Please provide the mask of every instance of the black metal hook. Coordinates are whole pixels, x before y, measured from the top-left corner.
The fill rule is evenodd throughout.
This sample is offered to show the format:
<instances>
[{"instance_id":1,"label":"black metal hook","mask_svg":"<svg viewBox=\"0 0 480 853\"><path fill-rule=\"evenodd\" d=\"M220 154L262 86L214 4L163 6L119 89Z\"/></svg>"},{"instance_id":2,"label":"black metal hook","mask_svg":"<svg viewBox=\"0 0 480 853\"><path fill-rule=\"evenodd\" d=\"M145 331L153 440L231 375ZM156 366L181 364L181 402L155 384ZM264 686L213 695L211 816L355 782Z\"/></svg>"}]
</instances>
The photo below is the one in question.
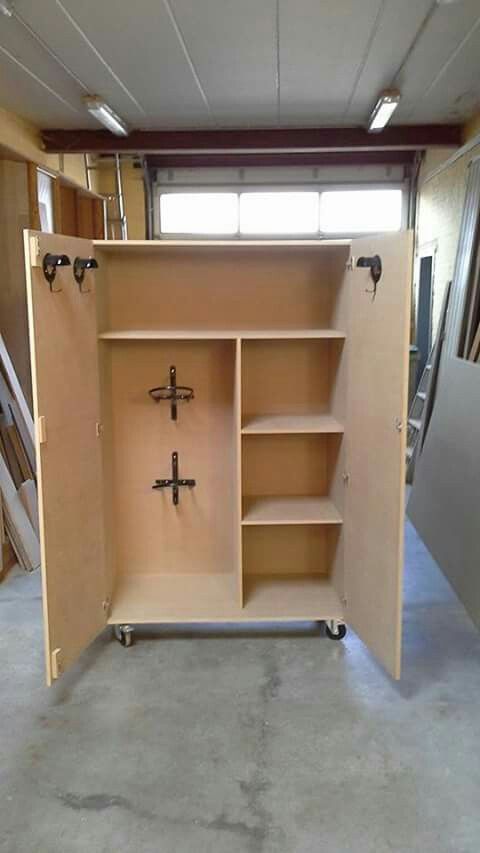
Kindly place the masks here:
<instances>
[{"instance_id":1,"label":"black metal hook","mask_svg":"<svg viewBox=\"0 0 480 853\"><path fill-rule=\"evenodd\" d=\"M179 487L192 487L196 486L196 479L179 479L178 474L178 454L176 451L172 453L172 477L168 479L157 479L151 489L158 489L168 487L172 487L172 497L173 505L178 505L179 501Z\"/></svg>"},{"instance_id":2,"label":"black metal hook","mask_svg":"<svg viewBox=\"0 0 480 853\"><path fill-rule=\"evenodd\" d=\"M51 292L59 292L63 289L61 288L54 289L52 286L56 276L57 267L62 266L70 266L71 264L69 257L65 254L58 255L49 253L46 253L43 259L42 265L44 276L49 284Z\"/></svg>"},{"instance_id":3,"label":"black metal hook","mask_svg":"<svg viewBox=\"0 0 480 853\"><path fill-rule=\"evenodd\" d=\"M363 268L370 268L370 272L373 283L373 288L369 290L367 288L366 292L372 294L372 299L375 299L377 289L377 285L381 278L382 274L382 263L381 258L378 254L370 257L361 256L363 257L358 258L356 266Z\"/></svg>"},{"instance_id":4,"label":"black metal hook","mask_svg":"<svg viewBox=\"0 0 480 853\"><path fill-rule=\"evenodd\" d=\"M171 404L171 419L177 421L177 400L183 400L188 402L194 398L194 393L193 388L186 386L178 386L176 380L176 368L173 364L169 369L170 384L165 386L161 386L149 390L149 394L157 403L161 400L169 400Z\"/></svg>"},{"instance_id":5,"label":"black metal hook","mask_svg":"<svg viewBox=\"0 0 480 853\"><path fill-rule=\"evenodd\" d=\"M84 258L76 257L74 261L73 270L74 277L79 286L80 292L82 293L86 293L90 292L90 288L86 289L87 290L82 289L82 285L85 275L85 271L91 269L98 269L98 263L95 258L90 257Z\"/></svg>"}]
</instances>

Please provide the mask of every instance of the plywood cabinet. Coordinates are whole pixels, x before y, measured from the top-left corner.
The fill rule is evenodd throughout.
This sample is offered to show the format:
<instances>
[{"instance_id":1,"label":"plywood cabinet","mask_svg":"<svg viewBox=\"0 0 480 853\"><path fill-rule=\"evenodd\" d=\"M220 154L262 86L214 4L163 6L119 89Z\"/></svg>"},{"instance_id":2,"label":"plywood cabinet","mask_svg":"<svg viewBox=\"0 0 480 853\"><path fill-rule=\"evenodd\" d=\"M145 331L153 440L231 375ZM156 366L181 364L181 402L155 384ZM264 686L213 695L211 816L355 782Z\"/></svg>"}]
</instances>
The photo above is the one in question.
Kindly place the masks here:
<instances>
[{"instance_id":1,"label":"plywood cabinet","mask_svg":"<svg viewBox=\"0 0 480 853\"><path fill-rule=\"evenodd\" d=\"M350 242L98 242L27 232L25 238L39 468L48 681L59 676L107 623L114 625L161 622L334 620L351 626L395 677L400 673L403 480L411 247L411 234L381 235ZM88 271L80 288L69 267L59 267L51 289L41 267L46 253L97 258L98 269ZM172 365L179 385L193 387L194 399L177 403L177 420L173 420L169 401L154 401L148 390L168 384ZM370 269L355 266L358 256L382 257L383 274L373 295ZM196 485L179 485L176 505L170 486L154 488L158 480L172 479L172 453L178 454L178 479L194 480Z\"/></svg>"}]
</instances>

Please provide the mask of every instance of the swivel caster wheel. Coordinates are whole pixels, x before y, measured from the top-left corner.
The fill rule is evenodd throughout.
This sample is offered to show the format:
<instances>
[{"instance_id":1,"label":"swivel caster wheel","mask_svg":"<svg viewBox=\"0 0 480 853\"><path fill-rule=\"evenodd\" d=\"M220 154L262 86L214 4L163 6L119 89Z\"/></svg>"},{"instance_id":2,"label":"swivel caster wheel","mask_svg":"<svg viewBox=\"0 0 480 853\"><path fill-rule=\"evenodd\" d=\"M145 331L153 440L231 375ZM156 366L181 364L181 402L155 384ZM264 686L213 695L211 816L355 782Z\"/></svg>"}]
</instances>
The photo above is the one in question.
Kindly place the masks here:
<instances>
[{"instance_id":1,"label":"swivel caster wheel","mask_svg":"<svg viewBox=\"0 0 480 853\"><path fill-rule=\"evenodd\" d=\"M114 633L117 640L125 647L130 647L133 643L133 627L129 625L114 625Z\"/></svg>"},{"instance_id":2,"label":"swivel caster wheel","mask_svg":"<svg viewBox=\"0 0 480 853\"><path fill-rule=\"evenodd\" d=\"M325 624L326 635L332 640L338 641L343 639L346 635L347 630L345 624L337 622L337 620L328 620Z\"/></svg>"}]
</instances>

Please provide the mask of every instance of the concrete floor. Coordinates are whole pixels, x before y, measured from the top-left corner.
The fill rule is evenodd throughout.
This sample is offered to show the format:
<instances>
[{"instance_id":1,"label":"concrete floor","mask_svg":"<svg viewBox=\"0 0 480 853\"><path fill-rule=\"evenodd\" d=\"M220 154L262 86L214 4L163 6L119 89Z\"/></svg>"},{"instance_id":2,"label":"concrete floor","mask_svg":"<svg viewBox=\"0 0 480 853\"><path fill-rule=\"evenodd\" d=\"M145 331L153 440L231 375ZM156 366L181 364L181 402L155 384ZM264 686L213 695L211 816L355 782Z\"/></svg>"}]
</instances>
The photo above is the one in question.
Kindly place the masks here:
<instances>
[{"instance_id":1,"label":"concrete floor","mask_svg":"<svg viewBox=\"0 0 480 853\"><path fill-rule=\"evenodd\" d=\"M99 638L77 667L50 690L44 687L39 578L14 573L0 588L0 851L10 853L229 853L476 853L480 850L480 638L412 529L408 526L403 679L397 685L384 674L351 631L343 644L329 641L316 626L304 625L285 630L187 630L139 631L137 645L126 651L107 634Z\"/></svg>"}]
</instances>

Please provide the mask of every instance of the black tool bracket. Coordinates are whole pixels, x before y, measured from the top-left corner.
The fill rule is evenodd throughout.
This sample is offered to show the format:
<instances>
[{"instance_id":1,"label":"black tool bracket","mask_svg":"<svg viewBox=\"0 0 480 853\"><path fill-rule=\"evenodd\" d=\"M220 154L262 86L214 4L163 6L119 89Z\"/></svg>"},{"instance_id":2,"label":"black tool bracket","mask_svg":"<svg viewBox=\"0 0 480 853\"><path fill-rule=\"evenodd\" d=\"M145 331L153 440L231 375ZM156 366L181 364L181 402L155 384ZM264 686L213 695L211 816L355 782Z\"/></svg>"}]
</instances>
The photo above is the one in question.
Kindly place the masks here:
<instances>
[{"instance_id":1,"label":"black tool bracket","mask_svg":"<svg viewBox=\"0 0 480 853\"><path fill-rule=\"evenodd\" d=\"M83 289L82 285L84 280L86 270L94 269L98 269L98 263L95 258L90 257L84 258L76 257L73 266L73 272L75 280L79 286L80 292L83 293L89 293L91 288Z\"/></svg>"},{"instance_id":2,"label":"black tool bracket","mask_svg":"<svg viewBox=\"0 0 480 853\"><path fill-rule=\"evenodd\" d=\"M178 505L179 501L179 487L192 487L196 486L196 479L187 478L189 479L183 478L179 479L178 474L178 454L176 451L172 453L172 477L167 479L157 479L151 489L159 489L168 487L172 487L172 497L173 505Z\"/></svg>"},{"instance_id":3,"label":"black tool bracket","mask_svg":"<svg viewBox=\"0 0 480 853\"><path fill-rule=\"evenodd\" d=\"M372 299L374 299L376 295L377 287L382 275L382 262L381 258L378 254L370 257L363 256L358 258L356 266L362 268L370 268L370 272L373 283L373 288L365 292L372 294Z\"/></svg>"},{"instance_id":4,"label":"black tool bracket","mask_svg":"<svg viewBox=\"0 0 480 853\"><path fill-rule=\"evenodd\" d=\"M69 257L65 254L58 255L49 253L46 253L43 258L42 267L44 276L49 284L50 290L52 293L61 292L62 288L54 288L53 283L56 277L57 267L64 266L70 266L71 264Z\"/></svg>"},{"instance_id":5,"label":"black tool bracket","mask_svg":"<svg viewBox=\"0 0 480 853\"><path fill-rule=\"evenodd\" d=\"M165 386L161 386L149 390L149 395L157 402L164 400L170 401L171 407L171 419L177 421L177 401L184 401L188 402L194 398L194 392L192 387L177 385L176 376L176 368L174 365L170 367L169 375L171 383Z\"/></svg>"}]
</instances>

